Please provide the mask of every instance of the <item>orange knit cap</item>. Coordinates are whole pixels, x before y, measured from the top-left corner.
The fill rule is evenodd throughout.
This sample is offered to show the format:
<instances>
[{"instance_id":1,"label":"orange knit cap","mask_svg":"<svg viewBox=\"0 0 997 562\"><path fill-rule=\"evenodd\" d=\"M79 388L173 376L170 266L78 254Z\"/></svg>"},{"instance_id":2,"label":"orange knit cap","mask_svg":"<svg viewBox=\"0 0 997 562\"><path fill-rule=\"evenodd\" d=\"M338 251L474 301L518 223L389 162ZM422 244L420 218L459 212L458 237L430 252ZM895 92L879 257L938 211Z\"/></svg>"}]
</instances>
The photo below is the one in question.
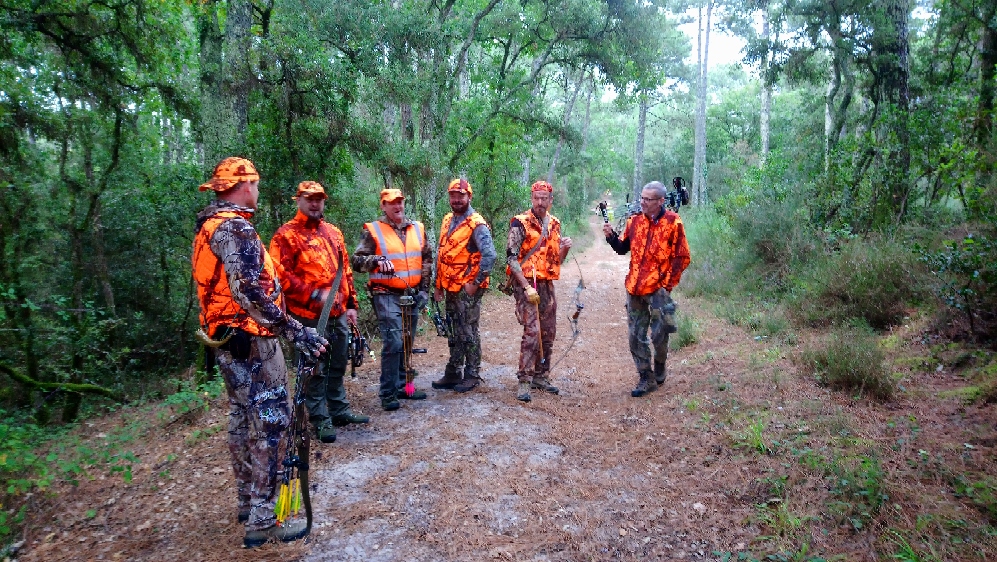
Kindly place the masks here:
<instances>
[{"instance_id":1,"label":"orange knit cap","mask_svg":"<svg viewBox=\"0 0 997 562\"><path fill-rule=\"evenodd\" d=\"M553 193L553 186L545 180L539 180L532 184L531 192L541 191L545 191L549 193Z\"/></svg>"},{"instance_id":2,"label":"orange knit cap","mask_svg":"<svg viewBox=\"0 0 997 562\"><path fill-rule=\"evenodd\" d=\"M247 159L236 157L228 157L221 161L215 168L211 179L207 182L199 186L199 191L212 190L218 192L223 192L229 190L241 181L259 181L260 177L253 163Z\"/></svg>"},{"instance_id":3,"label":"orange knit cap","mask_svg":"<svg viewBox=\"0 0 997 562\"><path fill-rule=\"evenodd\" d=\"M450 182L448 188L448 192L454 192L465 193L468 195L473 195L473 191L471 186L467 180L463 179L455 179Z\"/></svg>"},{"instance_id":4,"label":"orange knit cap","mask_svg":"<svg viewBox=\"0 0 997 562\"><path fill-rule=\"evenodd\" d=\"M304 181L298 184L297 192L293 199L296 199L300 197L310 197L314 195L321 195L323 199L328 199L328 197L324 190L323 186L319 183L314 181Z\"/></svg>"}]
</instances>

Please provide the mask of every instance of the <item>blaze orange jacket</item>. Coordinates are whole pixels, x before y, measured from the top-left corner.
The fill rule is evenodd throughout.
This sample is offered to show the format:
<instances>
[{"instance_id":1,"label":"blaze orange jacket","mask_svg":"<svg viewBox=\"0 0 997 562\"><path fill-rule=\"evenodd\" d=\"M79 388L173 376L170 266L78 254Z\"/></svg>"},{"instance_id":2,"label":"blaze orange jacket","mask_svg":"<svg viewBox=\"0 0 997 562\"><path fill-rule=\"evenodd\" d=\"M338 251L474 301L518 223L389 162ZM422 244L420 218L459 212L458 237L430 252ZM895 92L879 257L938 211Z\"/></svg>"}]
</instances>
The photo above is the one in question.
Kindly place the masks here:
<instances>
[{"instance_id":1,"label":"blaze orange jacket","mask_svg":"<svg viewBox=\"0 0 997 562\"><path fill-rule=\"evenodd\" d=\"M226 326L239 328L250 334L260 336L275 336L272 331L256 322L233 298L223 262L215 255L210 246L211 239L219 226L226 221L239 217L248 219L252 214L229 210L218 212L205 220L195 237L193 245L193 273L197 287L200 306L200 323L211 337L216 337L218 328ZM257 237L263 262L258 277L258 283L267 297L272 297L275 305L283 309L284 304L275 265Z\"/></svg>"},{"instance_id":2,"label":"blaze orange jacket","mask_svg":"<svg viewBox=\"0 0 997 562\"><path fill-rule=\"evenodd\" d=\"M330 314L331 318L341 316L348 309L358 309L357 296L343 234L336 226L324 221L310 218L299 210L294 218L280 227L275 233L270 243L269 252L276 263L286 298L288 310L299 317L317 320L324 303L316 292L330 289L340 267L345 267L337 294L329 296L334 299Z\"/></svg>"},{"instance_id":3,"label":"blaze orange jacket","mask_svg":"<svg viewBox=\"0 0 997 562\"><path fill-rule=\"evenodd\" d=\"M515 226L517 222L523 225L525 232L525 238L519 250L517 257L521 262L522 271L527 280L532 280L535 271L537 280L558 280L560 272L560 233L561 227L559 219L548 212L546 216L548 220L548 233L546 238L540 242L540 246L525 262L521 260L528 254L541 238L543 226L541 222L531 210L516 216L511 221L511 226ZM511 269L507 266L506 271L507 275L511 275Z\"/></svg>"},{"instance_id":4,"label":"blaze orange jacket","mask_svg":"<svg viewBox=\"0 0 997 562\"><path fill-rule=\"evenodd\" d=\"M676 213L667 209L658 219L652 221L641 213L629 218L621 242L629 245L631 257L629 270L625 282L626 289L631 295L642 296L651 294L663 287L670 292L679 282L682 274L690 262L690 252L681 217Z\"/></svg>"},{"instance_id":5,"label":"blaze orange jacket","mask_svg":"<svg viewBox=\"0 0 997 562\"><path fill-rule=\"evenodd\" d=\"M467 217L448 235L453 217L452 211L444 217L441 229L437 263L436 288L442 289L449 292L459 292L464 284L476 279L480 271L481 252L468 252L468 245L476 228L482 225L488 226L486 220L478 213L472 213ZM487 288L490 280L486 277L480 287Z\"/></svg>"},{"instance_id":6,"label":"blaze orange jacket","mask_svg":"<svg viewBox=\"0 0 997 562\"><path fill-rule=\"evenodd\" d=\"M412 222L405 229L405 241L401 240L391 226L378 220L364 225L372 237L377 247L377 254L387 257L394 264L394 273L389 275L383 274L376 270L369 274L369 281L371 286L377 286L394 290L418 289L422 276L422 249L426 243L424 225L420 222Z\"/></svg>"}]
</instances>

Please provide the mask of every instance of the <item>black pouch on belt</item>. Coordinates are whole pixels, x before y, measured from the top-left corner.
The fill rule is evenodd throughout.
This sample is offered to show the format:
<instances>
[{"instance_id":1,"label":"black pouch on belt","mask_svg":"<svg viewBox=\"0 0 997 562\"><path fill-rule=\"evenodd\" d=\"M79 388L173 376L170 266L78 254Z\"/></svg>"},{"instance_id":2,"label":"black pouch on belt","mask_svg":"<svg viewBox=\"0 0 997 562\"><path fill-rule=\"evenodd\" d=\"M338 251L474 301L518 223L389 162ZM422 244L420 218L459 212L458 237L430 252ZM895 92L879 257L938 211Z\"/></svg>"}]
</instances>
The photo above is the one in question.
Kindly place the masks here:
<instances>
[{"instance_id":1,"label":"black pouch on belt","mask_svg":"<svg viewBox=\"0 0 997 562\"><path fill-rule=\"evenodd\" d=\"M251 336L245 331L238 328L226 327L221 330L229 330L232 336L227 342L218 348L229 352L234 360L244 361L249 359L251 348ZM214 338L224 337L226 333L222 332Z\"/></svg>"}]
</instances>

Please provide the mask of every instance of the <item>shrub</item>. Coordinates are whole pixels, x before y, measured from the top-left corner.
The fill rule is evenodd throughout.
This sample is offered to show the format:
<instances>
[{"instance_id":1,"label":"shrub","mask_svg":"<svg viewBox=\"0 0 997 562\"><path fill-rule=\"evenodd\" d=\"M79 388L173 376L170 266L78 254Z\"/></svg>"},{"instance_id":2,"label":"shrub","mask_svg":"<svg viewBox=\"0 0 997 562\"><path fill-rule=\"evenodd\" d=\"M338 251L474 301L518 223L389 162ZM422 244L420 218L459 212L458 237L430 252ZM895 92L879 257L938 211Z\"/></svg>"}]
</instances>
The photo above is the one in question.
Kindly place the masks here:
<instances>
[{"instance_id":1,"label":"shrub","mask_svg":"<svg viewBox=\"0 0 997 562\"><path fill-rule=\"evenodd\" d=\"M878 399L886 400L892 397L895 386L884 365L885 357L877 342L874 334L867 328L854 327L839 329L833 333L827 346L822 348L811 347L802 353L801 358L804 368L817 376L818 381L834 389L856 391L861 395L866 394Z\"/></svg>"},{"instance_id":2,"label":"shrub","mask_svg":"<svg viewBox=\"0 0 997 562\"><path fill-rule=\"evenodd\" d=\"M688 315L680 313L676 314L677 332L669 338L669 349L676 350L697 343L699 338L700 328L696 320Z\"/></svg>"},{"instance_id":3,"label":"shrub","mask_svg":"<svg viewBox=\"0 0 997 562\"><path fill-rule=\"evenodd\" d=\"M924 281L927 277L926 272L911 252L896 242L884 239L865 241L856 239L845 242L840 250L823 259L814 261L812 266L804 270L796 281L790 307L803 323L814 325L827 325L853 318L861 319L874 328L883 329L900 322L912 306L923 300L927 292Z\"/></svg>"},{"instance_id":4,"label":"shrub","mask_svg":"<svg viewBox=\"0 0 997 562\"><path fill-rule=\"evenodd\" d=\"M997 241L983 237L975 237L971 234L959 241L946 241L942 250L935 252L929 252L919 247L915 248L921 254L921 259L941 281L937 291L947 305L960 311L966 315L972 335L992 339L997 327L997 276Z\"/></svg>"},{"instance_id":5,"label":"shrub","mask_svg":"<svg viewBox=\"0 0 997 562\"><path fill-rule=\"evenodd\" d=\"M757 270L764 282L763 286L778 291L785 289L787 280L794 267L809 260L817 250L817 238L809 226L804 205L797 201L789 199L783 200L761 199L736 211L731 222L740 246L744 248L738 257L739 269L753 268Z\"/></svg>"}]
</instances>

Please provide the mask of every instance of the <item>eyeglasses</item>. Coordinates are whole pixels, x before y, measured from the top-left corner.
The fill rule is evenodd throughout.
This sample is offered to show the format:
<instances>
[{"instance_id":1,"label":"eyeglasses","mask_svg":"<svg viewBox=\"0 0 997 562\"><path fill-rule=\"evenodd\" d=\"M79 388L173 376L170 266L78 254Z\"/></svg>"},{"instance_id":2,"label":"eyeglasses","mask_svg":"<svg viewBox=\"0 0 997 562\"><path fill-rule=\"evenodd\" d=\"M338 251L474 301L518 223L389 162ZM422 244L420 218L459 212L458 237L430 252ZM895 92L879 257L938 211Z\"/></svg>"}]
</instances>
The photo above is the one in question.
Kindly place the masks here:
<instances>
[{"instance_id":1,"label":"eyeglasses","mask_svg":"<svg viewBox=\"0 0 997 562\"><path fill-rule=\"evenodd\" d=\"M656 201L662 200L664 198L662 197L651 198L643 197L643 196L640 198L642 202L650 203Z\"/></svg>"}]
</instances>

